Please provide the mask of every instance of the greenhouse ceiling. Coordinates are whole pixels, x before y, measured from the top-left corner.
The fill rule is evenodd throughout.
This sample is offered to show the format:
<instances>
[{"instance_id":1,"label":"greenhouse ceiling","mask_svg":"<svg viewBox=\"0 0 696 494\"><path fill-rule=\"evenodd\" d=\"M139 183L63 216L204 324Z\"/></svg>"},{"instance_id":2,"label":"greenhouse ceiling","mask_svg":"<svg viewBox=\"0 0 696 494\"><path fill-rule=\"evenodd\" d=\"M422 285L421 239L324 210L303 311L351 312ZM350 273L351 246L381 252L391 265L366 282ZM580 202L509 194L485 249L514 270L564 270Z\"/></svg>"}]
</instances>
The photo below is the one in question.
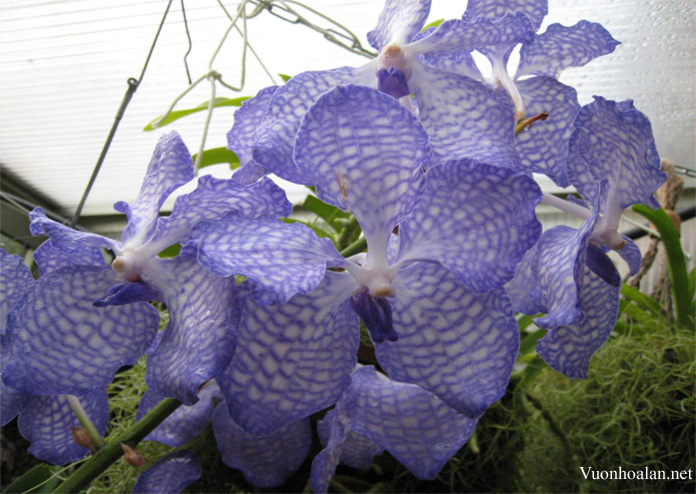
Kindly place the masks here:
<instances>
[{"instance_id":1,"label":"greenhouse ceiling","mask_svg":"<svg viewBox=\"0 0 696 494\"><path fill-rule=\"evenodd\" d=\"M75 210L112 124L130 78L138 78L168 2L164 0L6 0L0 4L0 158L4 172L58 205L61 213L68 215ZM660 155L683 167L694 169L696 148L694 127L696 58L693 51L696 43L695 8L691 1L665 0L551 0L545 25L556 21L570 26L583 18L602 23L622 44L614 52L582 68L567 70L560 79L576 88L583 105L596 93L615 100L634 99L636 106L651 118ZM183 4L192 45L186 60L192 80L206 73L211 56L230 22L218 0L173 1L144 77L125 114L84 210L85 215L111 214L114 201L135 199L153 148L161 132L177 129L194 154L199 148L206 112L197 113L151 133L142 131L146 124L163 113L188 84L184 57L189 47L182 9ZM251 96L267 85L281 82L277 74L296 74L304 70L363 65L365 59L325 40L320 32L264 12L247 21L248 41L274 80L267 74L252 53L248 53L244 87L238 94L218 85L217 97ZM306 0L309 5L354 32L366 48L365 33L375 25L382 1ZM212 66L230 84L240 84L242 38L233 30ZM232 124L234 108L224 107L214 111L205 148L225 146L225 135ZM430 20L460 16L466 5L465 1L434 0ZM204 81L179 102L177 109L193 108L210 98L210 85ZM332 27L328 20L307 13L307 18L320 29ZM223 176L230 175L226 165L218 165L204 170ZM290 190L291 200L307 192L295 185ZM228 13L235 14L237 2L222 1ZM542 183L549 191L559 190L549 181Z\"/></svg>"}]
</instances>

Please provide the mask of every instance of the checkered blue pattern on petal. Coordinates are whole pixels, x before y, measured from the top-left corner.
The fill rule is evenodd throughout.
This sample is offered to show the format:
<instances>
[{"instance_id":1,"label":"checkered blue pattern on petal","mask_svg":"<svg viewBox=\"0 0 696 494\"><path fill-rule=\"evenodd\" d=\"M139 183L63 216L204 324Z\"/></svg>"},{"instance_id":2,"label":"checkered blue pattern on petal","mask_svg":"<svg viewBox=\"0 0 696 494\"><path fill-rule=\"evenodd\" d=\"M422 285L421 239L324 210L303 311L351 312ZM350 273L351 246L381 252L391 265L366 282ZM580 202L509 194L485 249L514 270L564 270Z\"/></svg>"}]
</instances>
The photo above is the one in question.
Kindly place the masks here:
<instances>
[{"instance_id":1,"label":"checkered blue pattern on petal","mask_svg":"<svg viewBox=\"0 0 696 494\"><path fill-rule=\"evenodd\" d=\"M18 390L33 394L69 394L80 395L108 384L121 366L135 363L149 346L157 331L159 315L156 309L144 302L115 307L93 307L93 301L105 294L116 281L114 272L109 267L68 266L49 273L41 277L10 317L7 333L10 338L12 353L3 376L6 384Z\"/></svg>"},{"instance_id":2,"label":"checkered blue pattern on petal","mask_svg":"<svg viewBox=\"0 0 696 494\"><path fill-rule=\"evenodd\" d=\"M411 212L421 193L423 185L422 168L430 158L427 134L416 118L393 98L374 89L349 85L336 88L322 96L308 112L299 131L296 144L296 158L299 166L314 176L318 196L324 201L342 209L352 211L361 226L370 248L385 248L393 227Z\"/></svg>"},{"instance_id":3,"label":"checkered blue pattern on petal","mask_svg":"<svg viewBox=\"0 0 696 494\"><path fill-rule=\"evenodd\" d=\"M467 9L463 15L463 20L473 20L482 17L493 20L498 19L510 13L521 12L528 17L535 31L539 28L543 19L548 13L548 0L469 0L467 4Z\"/></svg>"},{"instance_id":4,"label":"checkered blue pattern on petal","mask_svg":"<svg viewBox=\"0 0 696 494\"><path fill-rule=\"evenodd\" d=\"M525 104L527 117L532 117L545 111L550 116L545 120L536 122L517 136L516 147L521 159L521 172L545 174L561 187L568 187L569 181L566 171L570 137L573 131L573 123L580 108L575 89L565 85L550 77L533 77L533 78L515 82Z\"/></svg>"},{"instance_id":5,"label":"checkered blue pattern on petal","mask_svg":"<svg viewBox=\"0 0 696 494\"><path fill-rule=\"evenodd\" d=\"M8 254L5 250L0 249L0 335L4 334L6 329L7 318L11 310L23 299L25 294L34 284L34 279L29 269L23 262L22 258L17 255Z\"/></svg>"},{"instance_id":6,"label":"checkered blue pattern on petal","mask_svg":"<svg viewBox=\"0 0 696 494\"><path fill-rule=\"evenodd\" d=\"M572 26L564 26L558 23L549 25L545 32L535 37L534 42L523 44L520 53L520 61L517 71L516 78L526 75L545 75L557 78L564 69L571 67L581 67L597 57L611 53L620 43L600 24L583 20Z\"/></svg>"},{"instance_id":7,"label":"checkered blue pattern on petal","mask_svg":"<svg viewBox=\"0 0 696 494\"><path fill-rule=\"evenodd\" d=\"M213 416L213 432L224 463L232 468L239 469L250 483L258 487L273 487L283 484L291 474L298 470L308 453L311 445L311 429L309 419L306 418L287 424L272 434L261 437L252 435L244 431L229 415L227 405L223 403L217 406Z\"/></svg>"},{"instance_id":8,"label":"checkered blue pattern on petal","mask_svg":"<svg viewBox=\"0 0 696 494\"><path fill-rule=\"evenodd\" d=\"M18 422L19 431L31 444L28 450L34 456L44 461L57 465L63 465L81 459L89 453L88 449L78 446L73 439L72 432L72 426L80 426L80 422L70 406L66 396L32 396L26 406L20 414ZM105 388L101 388L79 397L80 402L89 416L101 436L105 434L109 419L109 406Z\"/></svg>"},{"instance_id":9,"label":"checkered blue pattern on petal","mask_svg":"<svg viewBox=\"0 0 696 494\"><path fill-rule=\"evenodd\" d=\"M525 253L539 238L541 226L535 215L535 206L541 199L540 189L532 179L514 171L469 160L453 160L431 168L426 174L426 190L411 216L402 224L400 260L416 259L438 261L478 292L501 288L513 276L517 265Z\"/></svg>"},{"instance_id":10,"label":"checkered blue pattern on petal","mask_svg":"<svg viewBox=\"0 0 696 494\"><path fill-rule=\"evenodd\" d=\"M0 426L3 426L12 420L24 407L31 396L6 386L2 380L2 373L9 359L10 353L9 338L5 333L0 333Z\"/></svg>"},{"instance_id":11,"label":"checkered blue pattern on petal","mask_svg":"<svg viewBox=\"0 0 696 494\"><path fill-rule=\"evenodd\" d=\"M409 53L421 54L437 52L452 52L469 51L486 47L502 46L506 48L517 43L529 42L533 39L534 33L527 17L521 13L511 13L499 19L478 18L471 21L465 21L457 19L446 20L430 35L413 43L407 48Z\"/></svg>"},{"instance_id":12,"label":"checkered blue pattern on petal","mask_svg":"<svg viewBox=\"0 0 696 494\"><path fill-rule=\"evenodd\" d=\"M136 238L142 243L148 239L154 232L160 208L169 195L176 189L194 178L193 162L190 153L180 136L174 131L160 137L152 157L138 197L131 207L124 203L117 203L115 209L126 214L129 222L122 233L122 243L126 244Z\"/></svg>"},{"instance_id":13,"label":"checkered blue pattern on petal","mask_svg":"<svg viewBox=\"0 0 696 494\"><path fill-rule=\"evenodd\" d=\"M197 188L189 194L177 198L170 216L161 218L158 222L153 242L163 249L172 244L182 242L188 238L194 226L203 220L218 220L231 213L244 217L254 218L264 216L278 217L290 215L292 207L283 190L269 179L246 185L240 184L230 179L219 179L209 175L199 178Z\"/></svg>"},{"instance_id":14,"label":"checkered blue pattern on petal","mask_svg":"<svg viewBox=\"0 0 696 494\"><path fill-rule=\"evenodd\" d=\"M345 273L328 272L316 290L305 295L297 295L286 304L267 307L257 306L247 292L241 295L242 316L235 354L229 367L217 380L230 408L231 413L237 423L250 433L262 435L271 433L284 425L309 415L333 404L350 381L350 374L357 360L356 354L359 343L359 320L348 304L349 296L358 286L351 276Z\"/></svg>"},{"instance_id":15,"label":"checkered blue pattern on petal","mask_svg":"<svg viewBox=\"0 0 696 494\"><path fill-rule=\"evenodd\" d=\"M377 26L366 35L371 46L379 51L387 44L394 43L401 45L408 43L423 27L430 12L431 0L385 0L384 8L380 14Z\"/></svg>"},{"instance_id":16,"label":"checkered blue pattern on petal","mask_svg":"<svg viewBox=\"0 0 696 494\"><path fill-rule=\"evenodd\" d=\"M377 373L372 366L360 368L353 373L351 386L344 392L340 402L350 422L350 428L383 447L417 477L421 479L433 479L445 464L471 436L477 422L456 411L430 393L419 386L393 381Z\"/></svg>"},{"instance_id":17,"label":"checkered blue pattern on petal","mask_svg":"<svg viewBox=\"0 0 696 494\"><path fill-rule=\"evenodd\" d=\"M554 369L571 378L587 378L590 358L604 343L608 338L615 325L618 311L620 286L612 286L604 281L587 267L583 266L583 281L580 287L580 309L583 315L582 319L574 324L554 327L537 343L537 353Z\"/></svg>"},{"instance_id":18,"label":"checkered blue pattern on petal","mask_svg":"<svg viewBox=\"0 0 696 494\"><path fill-rule=\"evenodd\" d=\"M347 442L350 431L347 418L341 415L333 415L333 421L328 418L334 411L330 411L323 422L324 424L329 420L330 427L322 433L321 422L317 425L320 436L323 434L321 441L324 449L316 455L312 462L310 480L313 494L323 494L328 493L328 488L337 466L340 460L344 445Z\"/></svg>"},{"instance_id":19,"label":"checkered blue pattern on petal","mask_svg":"<svg viewBox=\"0 0 696 494\"><path fill-rule=\"evenodd\" d=\"M588 202L594 202L597 191L597 184L604 179L608 179L608 194L612 196L621 210L633 204L640 203L648 205L655 209L660 207L653 194L666 179L666 174L660 170L661 164L656 149L650 122L646 115L635 109L631 100L616 102L595 96L595 101L582 107L575 122L575 129L571 137L568 164L568 170L570 181Z\"/></svg>"},{"instance_id":20,"label":"checkered blue pattern on petal","mask_svg":"<svg viewBox=\"0 0 696 494\"><path fill-rule=\"evenodd\" d=\"M434 67L442 71L456 74L477 80L483 80L484 78L475 62L473 57L469 51L449 51L445 52L435 52L424 54L417 59L429 66Z\"/></svg>"},{"instance_id":21,"label":"checkered blue pattern on petal","mask_svg":"<svg viewBox=\"0 0 696 494\"><path fill-rule=\"evenodd\" d=\"M202 467L196 455L190 451L186 450L182 450L168 455L159 460L151 467L140 475L133 488L133 494L159 494L163 493L172 494L182 492L187 486L201 477L202 473Z\"/></svg>"},{"instance_id":22,"label":"checkered blue pattern on petal","mask_svg":"<svg viewBox=\"0 0 696 494\"><path fill-rule=\"evenodd\" d=\"M343 259L328 238L318 238L310 228L298 223L289 224L273 219L247 219L232 215L219 222L207 222L197 228L199 233L195 234L198 244L198 261L205 267L219 276L244 275L255 283L255 300L262 305L287 302L294 294L311 292L323 278L327 265L343 264Z\"/></svg>"},{"instance_id":23,"label":"checkered blue pattern on petal","mask_svg":"<svg viewBox=\"0 0 696 494\"><path fill-rule=\"evenodd\" d=\"M421 122L426 129L434 152L451 159L471 158L502 167L517 169L519 165L519 157L514 148L514 136L515 110L510 100L503 94L475 80L414 62L413 74L408 84L418 101L419 117Z\"/></svg>"},{"instance_id":24,"label":"checkered blue pattern on petal","mask_svg":"<svg viewBox=\"0 0 696 494\"><path fill-rule=\"evenodd\" d=\"M474 292L439 264L422 262L414 264L401 270L393 282L396 297L390 301L393 311L394 328L399 336L398 341L381 343L375 346L378 361L392 379L416 384L431 392L450 406L470 417L478 417L504 394L519 347L519 332L508 300L502 290L494 290L481 294Z\"/></svg>"},{"instance_id":25,"label":"checkered blue pattern on petal","mask_svg":"<svg viewBox=\"0 0 696 494\"><path fill-rule=\"evenodd\" d=\"M96 248L103 247L114 251L118 251L121 245L119 242L96 234L78 231L48 218L42 208L37 207L29 214L30 222L30 232L34 235L45 235L50 237L53 246L62 250L70 254L80 252L87 246Z\"/></svg>"},{"instance_id":26,"label":"checkered blue pattern on petal","mask_svg":"<svg viewBox=\"0 0 696 494\"><path fill-rule=\"evenodd\" d=\"M193 405L188 406L182 405L151 432L145 439L159 442L172 447L179 447L188 443L198 436L211 421L214 408L213 398L221 400L220 391L216 384L206 386L198 393L199 401ZM137 412L136 421L141 418L165 398L148 389L142 396Z\"/></svg>"},{"instance_id":27,"label":"checkered blue pattern on petal","mask_svg":"<svg viewBox=\"0 0 696 494\"><path fill-rule=\"evenodd\" d=\"M234 348L234 340L240 317L235 278L219 278L200 266L193 255L180 256L167 260L159 259L156 266L149 265L142 276L146 281L159 289L168 308L170 319L161 341L148 357L146 383L153 392L166 397L175 397L187 406L198 402L196 394L199 386L210 379L218 376L229 364Z\"/></svg>"},{"instance_id":28,"label":"checkered blue pattern on petal","mask_svg":"<svg viewBox=\"0 0 696 494\"><path fill-rule=\"evenodd\" d=\"M253 132L260 123L267 109L271 97L277 89L277 86L271 86L260 90L253 98L243 102L241 106L234 114L234 123L231 129L227 134L227 148L236 153L239 158L242 167L252 159L251 146Z\"/></svg>"},{"instance_id":29,"label":"checkered blue pattern on petal","mask_svg":"<svg viewBox=\"0 0 696 494\"><path fill-rule=\"evenodd\" d=\"M76 248L69 253L61 249L54 247L51 241L47 240L39 246L33 254L33 258L40 268L41 274L45 274L65 266L76 266L80 265L85 266L104 266L105 262L104 258L99 248L95 247L86 246L82 249Z\"/></svg>"},{"instance_id":30,"label":"checkered blue pattern on petal","mask_svg":"<svg viewBox=\"0 0 696 494\"><path fill-rule=\"evenodd\" d=\"M364 80L364 70L347 67L326 71L304 72L293 77L284 85L278 88L270 100L268 109L262 121L254 133L252 153L255 161L280 177L294 183L309 185L314 185L313 177L304 170L298 168L295 163L293 154L295 137L305 114L320 96L337 85L358 82ZM377 77L372 72L371 77L376 88Z\"/></svg>"},{"instance_id":31,"label":"checkered blue pattern on petal","mask_svg":"<svg viewBox=\"0 0 696 494\"><path fill-rule=\"evenodd\" d=\"M639 272L642 261L642 257L641 252L637 244L631 239L623 235L623 239L626 241L626 245L621 249L617 249L616 251L627 264L628 264L631 276L635 276Z\"/></svg>"},{"instance_id":32,"label":"checkered blue pattern on petal","mask_svg":"<svg viewBox=\"0 0 696 494\"><path fill-rule=\"evenodd\" d=\"M538 264L539 260L538 243L527 251L520 262L517 266L514 277L507 283L504 288L506 293L509 298L514 311L530 315L534 315L541 312L545 312L546 308L543 304L543 300L540 286L538 280Z\"/></svg>"},{"instance_id":33,"label":"checkered blue pattern on petal","mask_svg":"<svg viewBox=\"0 0 696 494\"><path fill-rule=\"evenodd\" d=\"M385 449L366 437L351 430L347 430L347 439L343 442L339 461L355 469L363 469L368 468L372 464L374 456L378 455L384 452ZM321 442L323 446L327 447L331 441L331 437L333 430L337 425L337 421L344 420L336 409L332 409L325 415L324 419L317 423L317 431Z\"/></svg>"}]
</instances>

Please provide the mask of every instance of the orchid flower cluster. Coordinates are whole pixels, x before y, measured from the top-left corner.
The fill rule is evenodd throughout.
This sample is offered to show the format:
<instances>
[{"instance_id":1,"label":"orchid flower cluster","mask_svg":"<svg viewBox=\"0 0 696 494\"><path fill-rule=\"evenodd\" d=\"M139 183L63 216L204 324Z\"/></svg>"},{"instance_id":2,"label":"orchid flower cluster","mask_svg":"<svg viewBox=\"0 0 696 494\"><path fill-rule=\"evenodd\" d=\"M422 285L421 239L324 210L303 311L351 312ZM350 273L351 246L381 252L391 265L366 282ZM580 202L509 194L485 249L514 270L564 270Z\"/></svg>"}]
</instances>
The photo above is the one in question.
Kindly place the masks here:
<instances>
[{"instance_id":1,"label":"orchid flower cluster","mask_svg":"<svg viewBox=\"0 0 696 494\"><path fill-rule=\"evenodd\" d=\"M15 417L35 456L58 465L74 461L88 453L71 436L76 407L89 417L100 435L105 433L109 414L106 388L117 370L147 355L147 387L138 412L139 418L166 396L184 404L147 437L171 446L184 446L211 421L223 461L261 488L280 485L305 461L312 439L310 415L331 408L317 424L323 450L313 459L311 479L314 492L326 492L338 462L361 469L386 450L419 478L430 480L470 437L480 416L505 393L518 353L520 336L514 313L545 314L534 322L548 331L536 351L554 369L570 377L586 377L591 356L609 336L617 316L620 277L606 251L615 249L636 273L642 259L635 243L617 233L621 211L635 203L659 207L652 195L664 179L648 119L628 101L615 102L599 97L581 108L574 89L557 81L559 72L613 51L617 43L601 25L583 20L571 27L554 24L536 34L547 11L547 0L470 0L463 16L423 30L430 8L430 0L387 0L376 27L367 37L379 55L362 67L301 73L282 86L265 88L238 110L227 142L243 164L231 179L199 178L196 190L177 198L170 216L159 216L160 207L172 192L195 177L191 155L174 131L159 140L136 202L114 205L129 220L119 241L69 228L50 219L38 208L31 213L31 233L49 237L33 256L42 273L36 282L18 257L2 253L2 424ZM302 224L282 221L293 211L283 191L265 175L271 174L315 188L318 199L356 217L368 250L344 259L332 242ZM139 477L135 492L178 491L201 474L196 456L184 450L162 460ZM543 232L534 210L541 200L584 219L580 229L559 226ZM573 185L583 198L567 201L542 194L531 173L546 174L560 186ZM358 363L361 323L374 344L379 369ZM164 302L170 315L167 327L158 333L159 314L150 301ZM482 76L471 53L482 53L491 61L492 75ZM507 71L510 54L520 44L520 63L514 76ZM183 246L177 257L165 260L157 254L175 243ZM111 250L115 259L108 266L100 249Z\"/></svg>"}]
</instances>

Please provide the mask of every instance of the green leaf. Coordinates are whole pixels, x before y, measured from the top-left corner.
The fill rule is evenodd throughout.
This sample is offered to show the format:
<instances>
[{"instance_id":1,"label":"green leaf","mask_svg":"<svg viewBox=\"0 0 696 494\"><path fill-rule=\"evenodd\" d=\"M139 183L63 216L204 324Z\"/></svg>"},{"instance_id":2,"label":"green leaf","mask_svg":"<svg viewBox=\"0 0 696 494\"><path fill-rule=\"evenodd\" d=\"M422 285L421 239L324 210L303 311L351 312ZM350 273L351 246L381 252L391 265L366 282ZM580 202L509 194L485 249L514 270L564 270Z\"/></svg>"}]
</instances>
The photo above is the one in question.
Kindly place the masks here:
<instances>
[{"instance_id":1,"label":"green leaf","mask_svg":"<svg viewBox=\"0 0 696 494\"><path fill-rule=\"evenodd\" d=\"M520 345L519 355L526 355L530 353L534 350L538 341L548 332L544 329L539 329L535 331L530 333L526 333L522 338Z\"/></svg>"},{"instance_id":2,"label":"green leaf","mask_svg":"<svg viewBox=\"0 0 696 494\"><path fill-rule=\"evenodd\" d=\"M237 155L233 152L223 147L204 150L199 169L212 165L224 163L229 163L231 171L240 167L240 161ZM192 156L194 163L196 160L197 154Z\"/></svg>"},{"instance_id":3,"label":"green leaf","mask_svg":"<svg viewBox=\"0 0 696 494\"><path fill-rule=\"evenodd\" d=\"M621 294L626 298L634 302L643 308L648 310L654 314L659 316L661 312L660 303L651 297L641 292L637 289L629 285L624 284L621 289Z\"/></svg>"},{"instance_id":4,"label":"green leaf","mask_svg":"<svg viewBox=\"0 0 696 494\"><path fill-rule=\"evenodd\" d=\"M533 315L529 315L523 314L517 319L518 327L520 331L524 331L526 328L532 324L534 318L538 317L541 314Z\"/></svg>"},{"instance_id":5,"label":"green leaf","mask_svg":"<svg viewBox=\"0 0 696 494\"><path fill-rule=\"evenodd\" d=\"M194 113L205 111L208 109L209 102L207 101L193 108L181 110L173 111L165 118L155 126L152 125L159 120L161 116L156 118L145 126L143 130L146 131L152 131L156 129L167 125L174 121ZM232 98L218 97L213 100L213 107L217 108L227 106L241 106L242 103L251 97L246 96L244 97Z\"/></svg>"},{"instance_id":6,"label":"green leaf","mask_svg":"<svg viewBox=\"0 0 696 494\"><path fill-rule=\"evenodd\" d=\"M689 291L689 297L692 301L693 300L695 295L696 295L696 267L694 267L689 273L688 277Z\"/></svg>"},{"instance_id":7,"label":"green leaf","mask_svg":"<svg viewBox=\"0 0 696 494\"><path fill-rule=\"evenodd\" d=\"M421 32L423 32L432 27L438 27L443 21L444 23L444 19L441 19L434 21L424 27Z\"/></svg>"},{"instance_id":8,"label":"green leaf","mask_svg":"<svg viewBox=\"0 0 696 494\"><path fill-rule=\"evenodd\" d=\"M649 207L641 204L632 206L633 211L643 216L653 223L657 229L663 242L668 261L668 271L672 289L672 293L677 321L683 328L695 329L691 314L692 300L689 295L689 277L679 234L670 218L662 208L654 211Z\"/></svg>"},{"instance_id":9,"label":"green leaf","mask_svg":"<svg viewBox=\"0 0 696 494\"><path fill-rule=\"evenodd\" d=\"M349 213L347 213L334 206L325 203L313 196L308 196L302 205L302 209L312 212L322 219L337 232L340 232L345 224L344 220L349 217Z\"/></svg>"},{"instance_id":10,"label":"green leaf","mask_svg":"<svg viewBox=\"0 0 696 494\"><path fill-rule=\"evenodd\" d=\"M52 491L60 482L60 478L55 475L57 468L46 464L40 464L31 469L8 486L2 493L47 493Z\"/></svg>"},{"instance_id":11,"label":"green leaf","mask_svg":"<svg viewBox=\"0 0 696 494\"><path fill-rule=\"evenodd\" d=\"M299 223L304 225L312 229L319 237L324 238L331 237L331 235L318 227L317 226L307 222L299 220L288 218L283 218L283 222L290 224L295 223Z\"/></svg>"},{"instance_id":12,"label":"green leaf","mask_svg":"<svg viewBox=\"0 0 696 494\"><path fill-rule=\"evenodd\" d=\"M293 77L291 76L286 74L278 73L279 77L284 81L282 82L287 82Z\"/></svg>"},{"instance_id":13,"label":"green leaf","mask_svg":"<svg viewBox=\"0 0 696 494\"><path fill-rule=\"evenodd\" d=\"M161 258L171 258L175 257L179 255L181 249L181 245L179 244L175 244L168 247L159 253L158 256Z\"/></svg>"}]
</instances>

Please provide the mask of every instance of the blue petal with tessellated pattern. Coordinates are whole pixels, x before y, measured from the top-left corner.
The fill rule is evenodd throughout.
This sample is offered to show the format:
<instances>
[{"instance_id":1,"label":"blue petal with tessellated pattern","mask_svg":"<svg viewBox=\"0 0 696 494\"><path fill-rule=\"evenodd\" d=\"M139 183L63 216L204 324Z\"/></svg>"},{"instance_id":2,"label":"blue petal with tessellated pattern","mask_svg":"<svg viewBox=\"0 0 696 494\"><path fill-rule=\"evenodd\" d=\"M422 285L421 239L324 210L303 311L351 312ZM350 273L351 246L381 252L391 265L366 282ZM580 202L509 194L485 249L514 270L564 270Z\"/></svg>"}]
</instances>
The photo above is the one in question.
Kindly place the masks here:
<instances>
[{"instance_id":1,"label":"blue petal with tessellated pattern","mask_svg":"<svg viewBox=\"0 0 696 494\"><path fill-rule=\"evenodd\" d=\"M535 244L541 232L541 225L535 215L535 207L541 199L541 191L533 179L508 169L501 168L470 160L451 160L427 170L424 194L410 217L403 223L400 234L401 244L398 260L430 260L439 262L475 290L481 292L501 288L514 274L516 266L527 250Z\"/></svg>"},{"instance_id":2,"label":"blue petal with tessellated pattern","mask_svg":"<svg viewBox=\"0 0 696 494\"><path fill-rule=\"evenodd\" d=\"M377 26L366 35L371 46L379 51L387 44L394 43L401 45L407 43L421 30L427 19L431 5L431 0L386 0L382 11L379 17Z\"/></svg>"},{"instance_id":3,"label":"blue petal with tessellated pattern","mask_svg":"<svg viewBox=\"0 0 696 494\"><path fill-rule=\"evenodd\" d=\"M531 23L534 30L538 29L548 12L548 0L469 0L467 3L467 8L463 16L463 20L474 20L481 17L492 20L499 19L510 13L521 12L528 18Z\"/></svg>"},{"instance_id":4,"label":"blue petal with tessellated pattern","mask_svg":"<svg viewBox=\"0 0 696 494\"><path fill-rule=\"evenodd\" d=\"M416 384L432 393L453 408L475 419L504 394L518 350L519 333L508 299L501 290L478 294L457 279L453 274L437 263L419 262L402 269L393 282L396 295L390 302L393 308L394 328L399 336L398 341L375 345L378 361L391 379Z\"/></svg>"},{"instance_id":5,"label":"blue petal with tessellated pattern","mask_svg":"<svg viewBox=\"0 0 696 494\"><path fill-rule=\"evenodd\" d=\"M549 25L545 32L535 37L534 42L523 44L520 53L520 61L517 71L516 78L526 75L545 75L556 78L560 75L561 71L569 67L581 67L597 57L611 53L619 44L603 26L597 23L582 20L572 26L564 26L558 23Z\"/></svg>"},{"instance_id":6,"label":"blue petal with tessellated pattern","mask_svg":"<svg viewBox=\"0 0 696 494\"><path fill-rule=\"evenodd\" d=\"M199 479L202 473L202 467L197 457L191 451L183 450L165 456L140 475L133 488L133 494L176 494L181 492L190 484Z\"/></svg>"},{"instance_id":7,"label":"blue petal with tessellated pattern","mask_svg":"<svg viewBox=\"0 0 696 494\"><path fill-rule=\"evenodd\" d=\"M81 249L74 249L69 253L61 249L54 247L51 241L47 240L40 245L33 254L33 259L38 265L42 275L50 272L65 266L75 266L79 265L86 266L104 266L105 262L104 258L99 248L87 246Z\"/></svg>"},{"instance_id":8,"label":"blue petal with tessellated pattern","mask_svg":"<svg viewBox=\"0 0 696 494\"><path fill-rule=\"evenodd\" d=\"M86 247L106 248L116 252L120 247L120 243L114 240L99 235L76 230L48 218L42 208L37 207L29 214L30 222L30 232L34 235L45 235L49 237L53 246L70 254L80 252Z\"/></svg>"},{"instance_id":9,"label":"blue petal with tessellated pattern","mask_svg":"<svg viewBox=\"0 0 696 494\"><path fill-rule=\"evenodd\" d=\"M172 259L158 259L156 264L149 264L143 276L146 281L159 289L168 308L170 319L159 344L148 357L146 382L152 391L162 396L176 398L186 405L192 405L198 401L196 394L199 386L210 379L218 376L229 364L234 348L234 340L240 317L235 278L222 278L212 274L199 265L194 255L181 255Z\"/></svg>"},{"instance_id":10,"label":"blue petal with tessellated pattern","mask_svg":"<svg viewBox=\"0 0 696 494\"><path fill-rule=\"evenodd\" d=\"M297 295L286 304L266 307L255 305L248 292L241 293L242 316L235 354L229 367L217 380L230 408L230 412L238 424L249 433L261 435L268 434L289 423L309 415L333 404L350 381L350 374L357 360L356 354L359 343L359 321L347 302L352 291L358 288L358 284L346 273L327 272L323 281L314 291L304 295Z\"/></svg>"},{"instance_id":11,"label":"blue petal with tessellated pattern","mask_svg":"<svg viewBox=\"0 0 696 494\"><path fill-rule=\"evenodd\" d=\"M273 487L283 484L292 473L299 469L309 451L311 444L311 431L309 419L305 418L285 425L272 434L261 437L251 435L234 422L228 412L228 406L222 402L216 409L213 415L213 432L224 463L233 468L241 470L247 480L258 487Z\"/></svg>"},{"instance_id":12,"label":"blue petal with tessellated pattern","mask_svg":"<svg viewBox=\"0 0 696 494\"><path fill-rule=\"evenodd\" d=\"M197 226L195 236L197 240L199 263L219 276L242 275L255 282L253 294L256 301L263 305L286 302L296 294L311 292L323 278L327 266L339 266L345 262L328 238L318 238L310 228L298 223L288 224L278 220L262 218L252 220L232 215L221 221L205 223Z\"/></svg>"},{"instance_id":13,"label":"blue petal with tessellated pattern","mask_svg":"<svg viewBox=\"0 0 696 494\"><path fill-rule=\"evenodd\" d=\"M123 306L98 308L93 306L93 301L108 291L116 282L116 274L109 267L67 266L43 275L10 317L8 328L12 352L3 376L6 384L18 390L33 394L67 394L80 395L110 383L115 371L122 366L135 363L151 343L157 330L159 319L158 311L146 303L140 302Z\"/></svg>"},{"instance_id":14,"label":"blue petal with tessellated pattern","mask_svg":"<svg viewBox=\"0 0 696 494\"><path fill-rule=\"evenodd\" d=\"M6 329L7 318L11 310L23 299L25 294L34 284L34 279L29 269L23 262L22 258L17 255L8 254L5 250L0 249L0 334L4 334Z\"/></svg>"},{"instance_id":15,"label":"blue petal with tessellated pattern","mask_svg":"<svg viewBox=\"0 0 696 494\"><path fill-rule=\"evenodd\" d=\"M368 256L383 250L385 259L388 239L394 227L411 212L422 192L423 182L423 169L430 157L427 134L416 118L393 98L378 91L367 87L348 85L335 88L321 97L312 107L303 120L296 142L296 157L299 167L314 178L320 199L341 209L351 211L358 221L368 242Z\"/></svg>"}]
</instances>

